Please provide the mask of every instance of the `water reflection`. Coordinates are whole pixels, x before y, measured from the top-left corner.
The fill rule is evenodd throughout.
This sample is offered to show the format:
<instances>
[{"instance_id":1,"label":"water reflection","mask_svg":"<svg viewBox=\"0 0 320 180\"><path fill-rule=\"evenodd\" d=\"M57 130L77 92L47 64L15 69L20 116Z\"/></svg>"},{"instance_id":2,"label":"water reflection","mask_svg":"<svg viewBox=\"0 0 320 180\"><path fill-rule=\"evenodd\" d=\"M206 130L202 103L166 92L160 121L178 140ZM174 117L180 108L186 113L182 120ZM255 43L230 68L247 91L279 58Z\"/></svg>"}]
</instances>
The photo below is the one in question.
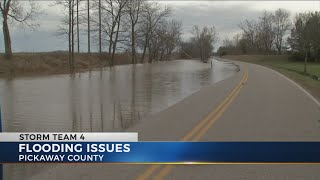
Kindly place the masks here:
<instances>
[{"instance_id":1,"label":"water reflection","mask_svg":"<svg viewBox=\"0 0 320 180\"><path fill-rule=\"evenodd\" d=\"M11 132L21 132L25 131L48 132L52 131L59 132L93 132L122 131L132 126L140 121L147 115L158 112L181 100L191 94L197 91L202 87L222 80L231 76L237 71L237 67L231 64L215 61L211 70L211 64L204 64L198 61L175 61L170 62L142 65L130 65L104 69L77 74L30 78L4 79L0 80L0 99L3 115L3 121L4 131ZM53 168L58 165L46 164L14 164L5 166L5 179L31 179L35 174L46 171Z\"/></svg>"},{"instance_id":2,"label":"water reflection","mask_svg":"<svg viewBox=\"0 0 320 180\"><path fill-rule=\"evenodd\" d=\"M0 80L0 100L2 108L4 124L4 131L11 132L36 131L41 132L48 131L67 132L71 131L76 132L93 132L122 131L132 126L143 119L147 115L158 112L176 103L191 94L197 91L202 87L219 81L231 76L238 70L234 65L222 62L214 61L212 70L210 64L206 64L196 61L173 61L169 62L141 65L129 65L97 70L84 73L43 77L4 79Z\"/></svg>"}]
</instances>

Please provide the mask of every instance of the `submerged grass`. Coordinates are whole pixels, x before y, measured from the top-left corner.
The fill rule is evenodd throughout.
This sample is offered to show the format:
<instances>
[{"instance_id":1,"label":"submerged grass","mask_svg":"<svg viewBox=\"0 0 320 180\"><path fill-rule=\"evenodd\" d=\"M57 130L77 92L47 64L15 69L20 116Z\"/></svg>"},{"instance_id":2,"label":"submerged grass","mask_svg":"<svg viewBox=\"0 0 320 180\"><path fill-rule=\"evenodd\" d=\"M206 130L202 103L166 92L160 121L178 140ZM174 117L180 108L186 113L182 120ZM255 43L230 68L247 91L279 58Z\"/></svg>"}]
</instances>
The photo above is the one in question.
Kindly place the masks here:
<instances>
[{"instance_id":1,"label":"submerged grass","mask_svg":"<svg viewBox=\"0 0 320 180\"><path fill-rule=\"evenodd\" d=\"M44 74L52 74L69 73L70 69L68 57L68 53L60 52L52 52L48 53L18 53L14 54L10 60L4 58L4 55L0 55L0 75L11 76L37 75ZM74 67L75 72L84 71L82 70L93 68L103 67L107 66L107 62L105 59L101 58L96 54L77 53L75 56L75 69ZM125 63L127 61L122 60L123 58L122 56L121 63Z\"/></svg>"},{"instance_id":2,"label":"submerged grass","mask_svg":"<svg viewBox=\"0 0 320 180\"><path fill-rule=\"evenodd\" d=\"M71 73L70 69L69 62L68 58L69 56L67 52L45 52L41 53L15 53L10 60L5 59L3 54L0 54L0 76L5 77L20 76L41 75L58 74L62 74ZM110 63L109 62L106 54L101 56L97 53L90 53L92 54L84 53L75 53L74 68L74 72L81 72L99 68L108 67ZM114 65L122 65L131 63L131 55L126 53L116 54L115 57ZM177 57L173 56L172 59L177 59ZM138 58L139 61L139 55Z\"/></svg>"}]
</instances>

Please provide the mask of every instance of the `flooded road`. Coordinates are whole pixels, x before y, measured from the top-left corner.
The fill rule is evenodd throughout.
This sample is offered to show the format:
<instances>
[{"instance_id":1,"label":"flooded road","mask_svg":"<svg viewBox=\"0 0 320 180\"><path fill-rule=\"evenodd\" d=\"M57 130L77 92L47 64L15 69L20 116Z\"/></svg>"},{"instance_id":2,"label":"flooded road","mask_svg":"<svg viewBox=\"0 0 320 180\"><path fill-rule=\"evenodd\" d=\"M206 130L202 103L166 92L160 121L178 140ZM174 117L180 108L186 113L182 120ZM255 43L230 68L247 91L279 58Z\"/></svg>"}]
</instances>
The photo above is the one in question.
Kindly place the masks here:
<instances>
[{"instance_id":1,"label":"flooded road","mask_svg":"<svg viewBox=\"0 0 320 180\"><path fill-rule=\"evenodd\" d=\"M175 61L142 65L128 65L72 75L59 75L43 77L35 77L8 79L0 79L0 99L2 112L4 131L9 132L69 132L73 131L92 132L123 131L132 126L147 120L145 117L161 111L178 102L205 86L212 84L232 76L238 71L238 67L230 63L214 61L212 69L210 64L192 60L184 61ZM25 179L32 179L38 173L54 172L59 165L55 164L11 164L4 166L4 179L16 180Z\"/></svg>"},{"instance_id":2,"label":"flooded road","mask_svg":"<svg viewBox=\"0 0 320 180\"><path fill-rule=\"evenodd\" d=\"M8 79L0 79L0 100L2 112L4 131L9 132L97 132L122 131L140 122L147 116L165 109L193 93L199 90L204 86L209 85L227 78L231 76L237 72L238 68L230 63L214 61L212 69L210 63L205 64L199 61L189 60L180 60L176 61L166 62L142 65L127 65L71 75L58 75L43 77L35 77Z\"/></svg>"}]
</instances>

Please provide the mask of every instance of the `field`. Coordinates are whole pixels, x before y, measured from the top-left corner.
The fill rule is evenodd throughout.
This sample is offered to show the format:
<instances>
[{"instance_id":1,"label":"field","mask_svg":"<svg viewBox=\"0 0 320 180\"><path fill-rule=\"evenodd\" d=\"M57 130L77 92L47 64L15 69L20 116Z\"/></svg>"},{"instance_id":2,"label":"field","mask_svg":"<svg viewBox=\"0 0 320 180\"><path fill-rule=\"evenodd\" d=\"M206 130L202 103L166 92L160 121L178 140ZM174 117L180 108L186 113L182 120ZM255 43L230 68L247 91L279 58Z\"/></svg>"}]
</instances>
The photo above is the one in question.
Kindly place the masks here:
<instances>
[{"instance_id":1,"label":"field","mask_svg":"<svg viewBox=\"0 0 320 180\"><path fill-rule=\"evenodd\" d=\"M320 101L320 81L315 79L320 77L320 63L308 63L307 68L307 74L304 73L304 62L299 62L289 61L288 56L284 55L237 55L231 56L223 56L223 58L235 60L252 63L261 65L269 67L283 74L296 82L302 86L310 92L314 96Z\"/></svg>"},{"instance_id":2,"label":"field","mask_svg":"<svg viewBox=\"0 0 320 180\"><path fill-rule=\"evenodd\" d=\"M68 57L68 53L64 52L45 52L41 53L15 53L10 60L5 59L3 54L0 54L0 77L30 76L46 75L55 74L63 74L70 73L70 69ZM74 72L82 72L99 68L107 67L109 66L109 62L106 54L103 54L100 58L99 54L95 53L87 54L89 53L75 53L75 59ZM118 65L131 64L131 55L123 53L124 54L116 54L114 64ZM170 59L178 59L178 55L173 55ZM138 61L140 61L139 54L138 56Z\"/></svg>"}]
</instances>

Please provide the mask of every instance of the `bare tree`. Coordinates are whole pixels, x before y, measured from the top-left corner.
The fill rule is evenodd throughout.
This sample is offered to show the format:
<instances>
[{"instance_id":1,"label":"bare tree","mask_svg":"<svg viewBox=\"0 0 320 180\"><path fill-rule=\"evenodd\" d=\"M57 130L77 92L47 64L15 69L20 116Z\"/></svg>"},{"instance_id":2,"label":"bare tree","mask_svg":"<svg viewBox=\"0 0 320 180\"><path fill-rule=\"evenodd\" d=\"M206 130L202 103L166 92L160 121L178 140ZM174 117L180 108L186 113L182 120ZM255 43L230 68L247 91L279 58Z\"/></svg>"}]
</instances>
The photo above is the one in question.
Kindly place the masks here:
<instances>
[{"instance_id":1,"label":"bare tree","mask_svg":"<svg viewBox=\"0 0 320 180\"><path fill-rule=\"evenodd\" d=\"M197 26L198 25L194 26L192 31L193 37L192 39L195 41L199 49L199 51L200 59L205 62L206 62L211 55L214 49L214 48L213 44L216 42L217 38L217 33L214 26L212 27L203 27L202 30Z\"/></svg>"},{"instance_id":2,"label":"bare tree","mask_svg":"<svg viewBox=\"0 0 320 180\"><path fill-rule=\"evenodd\" d=\"M274 42L275 36L272 20L272 13L270 13L266 11L264 11L263 15L260 17L258 35L259 41L262 45L265 53L270 53L272 49L272 46Z\"/></svg>"},{"instance_id":3,"label":"bare tree","mask_svg":"<svg viewBox=\"0 0 320 180\"><path fill-rule=\"evenodd\" d=\"M123 10L126 5L128 2L128 0L118 0L116 1L117 3L117 9L115 14L112 14L113 18L115 15L115 19L117 26L115 39L112 45L113 45L113 47L111 59L111 66L115 65L114 64L114 61L116 49L119 36L121 20L121 18L123 14Z\"/></svg>"},{"instance_id":4,"label":"bare tree","mask_svg":"<svg viewBox=\"0 0 320 180\"><path fill-rule=\"evenodd\" d=\"M149 46L150 38L155 31L156 28L159 24L163 18L167 17L171 12L172 11L171 8L167 7L162 8L159 4L150 2L145 4L143 16L144 23L140 26L140 29L143 33L144 38L142 46L143 51L142 53L141 62L143 63L147 48L149 48L149 52L151 52L151 47ZM151 53L149 53L149 63L151 63L152 62Z\"/></svg>"},{"instance_id":5,"label":"bare tree","mask_svg":"<svg viewBox=\"0 0 320 180\"><path fill-rule=\"evenodd\" d=\"M224 39L222 44L223 44L224 47L231 47L235 46L234 42L230 39L228 37L224 37L226 38Z\"/></svg>"},{"instance_id":6,"label":"bare tree","mask_svg":"<svg viewBox=\"0 0 320 180\"><path fill-rule=\"evenodd\" d=\"M320 39L319 41L320 33L320 13L318 12L310 12L312 13L305 14L303 18L303 14L300 18L300 20L304 26L302 33L304 49L305 49L305 58L304 73L307 73L307 64L309 59L313 59L316 61L318 61L320 53Z\"/></svg>"},{"instance_id":7,"label":"bare tree","mask_svg":"<svg viewBox=\"0 0 320 180\"><path fill-rule=\"evenodd\" d=\"M275 33L272 13L270 13L266 11L265 10L261 17L260 16L258 21L252 20L244 20L246 21L240 23L239 26L243 31L243 35L242 37L245 41L243 42L246 42L250 52L257 53L262 53L260 52L268 53L272 52L272 48L274 44L275 37Z\"/></svg>"},{"instance_id":8,"label":"bare tree","mask_svg":"<svg viewBox=\"0 0 320 180\"><path fill-rule=\"evenodd\" d=\"M8 20L11 19L23 26L26 26L30 28L35 28L40 25L32 22L36 17L42 13L38 4L34 1L28 0L30 1L24 2L23 2L15 0L1 0L0 3L0 9L3 20L3 33L5 50L5 54L6 58L10 59L12 57L12 53L11 40L9 27ZM29 6L29 9L24 7Z\"/></svg>"},{"instance_id":9,"label":"bare tree","mask_svg":"<svg viewBox=\"0 0 320 180\"><path fill-rule=\"evenodd\" d=\"M284 39L283 38L288 30L290 29L291 23L290 18L289 20L290 15L288 11L284 9L278 8L280 9L276 10L274 15L273 16L273 23L275 24L274 28L275 34L275 44L279 54L282 54L282 48Z\"/></svg>"},{"instance_id":10,"label":"bare tree","mask_svg":"<svg viewBox=\"0 0 320 180\"><path fill-rule=\"evenodd\" d=\"M128 0L104 0L101 4L100 8L101 10L102 17L101 18L101 29L105 35L101 36L100 33L100 24L99 27L99 41L102 41L103 38L105 38L105 41L108 41L108 58L105 60L109 61L110 65L113 66L114 64L115 55L117 47L117 43L120 41L119 38L122 26L121 27L122 18L125 12L124 9L126 5L128 2ZM106 44L104 41L102 44Z\"/></svg>"},{"instance_id":11,"label":"bare tree","mask_svg":"<svg viewBox=\"0 0 320 180\"><path fill-rule=\"evenodd\" d=\"M227 55L233 55L246 54L247 50L247 46L248 44L246 39L244 39L243 34L237 34L231 39L226 37L223 41L222 47L221 45L218 50L218 52L217 50L218 55L222 56Z\"/></svg>"},{"instance_id":12,"label":"bare tree","mask_svg":"<svg viewBox=\"0 0 320 180\"><path fill-rule=\"evenodd\" d=\"M299 13L295 18L294 22L294 26L291 31L291 35L288 39L288 43L290 44L291 48L294 53L297 53L303 57L304 55L304 73L307 73L308 55L310 51L310 37L308 33L309 33L307 28L308 20L310 19L311 15L311 13Z\"/></svg>"},{"instance_id":13,"label":"bare tree","mask_svg":"<svg viewBox=\"0 0 320 180\"><path fill-rule=\"evenodd\" d=\"M239 26L240 28L243 32L243 38L247 40L248 44L248 46L252 48L252 49L256 48L257 42L256 38L257 36L257 23L253 20L245 20L245 21L240 23Z\"/></svg>"},{"instance_id":14,"label":"bare tree","mask_svg":"<svg viewBox=\"0 0 320 180\"><path fill-rule=\"evenodd\" d=\"M192 38L194 42L195 40L195 43L198 47L200 52L199 53L201 61L203 59L202 54L203 56L202 50L203 50L202 46L201 31L199 26L198 25L194 25L196 26L193 26L192 31L193 36Z\"/></svg>"},{"instance_id":15,"label":"bare tree","mask_svg":"<svg viewBox=\"0 0 320 180\"><path fill-rule=\"evenodd\" d=\"M139 22L140 16L141 18L141 13L143 6L144 0L131 0L128 2L127 9L129 15L131 30L131 52L132 64L133 64L137 63L136 50L136 34L137 34L136 30L136 26Z\"/></svg>"},{"instance_id":16,"label":"bare tree","mask_svg":"<svg viewBox=\"0 0 320 180\"><path fill-rule=\"evenodd\" d=\"M174 20L169 21L163 20L157 27L157 28L153 34L150 38L149 47L149 57L153 60L161 61L165 60L169 60L173 50L175 49L180 41L180 37L182 29L182 23L178 21Z\"/></svg>"},{"instance_id":17,"label":"bare tree","mask_svg":"<svg viewBox=\"0 0 320 180\"><path fill-rule=\"evenodd\" d=\"M242 31L242 34L235 35L233 41L226 41L220 49L219 52L220 55L230 54L253 53L274 53L276 49L280 55L282 52L285 41L284 38L286 34L290 27L291 23L289 17L289 12L284 9L277 9L274 14L266 11L265 10L258 20L246 20L240 23L239 26Z\"/></svg>"},{"instance_id":18,"label":"bare tree","mask_svg":"<svg viewBox=\"0 0 320 180\"><path fill-rule=\"evenodd\" d=\"M180 43L182 31L182 22L180 21L172 20L168 22L167 23L167 29L164 36L165 37L164 40L165 45L164 46L165 53L162 53L160 59L161 60L163 60L163 55L165 55L165 60L169 60L173 51L178 45Z\"/></svg>"},{"instance_id":19,"label":"bare tree","mask_svg":"<svg viewBox=\"0 0 320 180\"><path fill-rule=\"evenodd\" d=\"M55 4L53 5L59 5L63 7L66 11L67 12L65 15L65 16L61 21L62 24L58 26L58 30L56 34L58 36L60 36L65 37L67 34L68 38L68 42L69 60L69 65L72 70L74 66L74 27L75 23L74 12L75 4L76 6L75 0L68 0L60 1L62 0L57 0Z\"/></svg>"}]
</instances>

